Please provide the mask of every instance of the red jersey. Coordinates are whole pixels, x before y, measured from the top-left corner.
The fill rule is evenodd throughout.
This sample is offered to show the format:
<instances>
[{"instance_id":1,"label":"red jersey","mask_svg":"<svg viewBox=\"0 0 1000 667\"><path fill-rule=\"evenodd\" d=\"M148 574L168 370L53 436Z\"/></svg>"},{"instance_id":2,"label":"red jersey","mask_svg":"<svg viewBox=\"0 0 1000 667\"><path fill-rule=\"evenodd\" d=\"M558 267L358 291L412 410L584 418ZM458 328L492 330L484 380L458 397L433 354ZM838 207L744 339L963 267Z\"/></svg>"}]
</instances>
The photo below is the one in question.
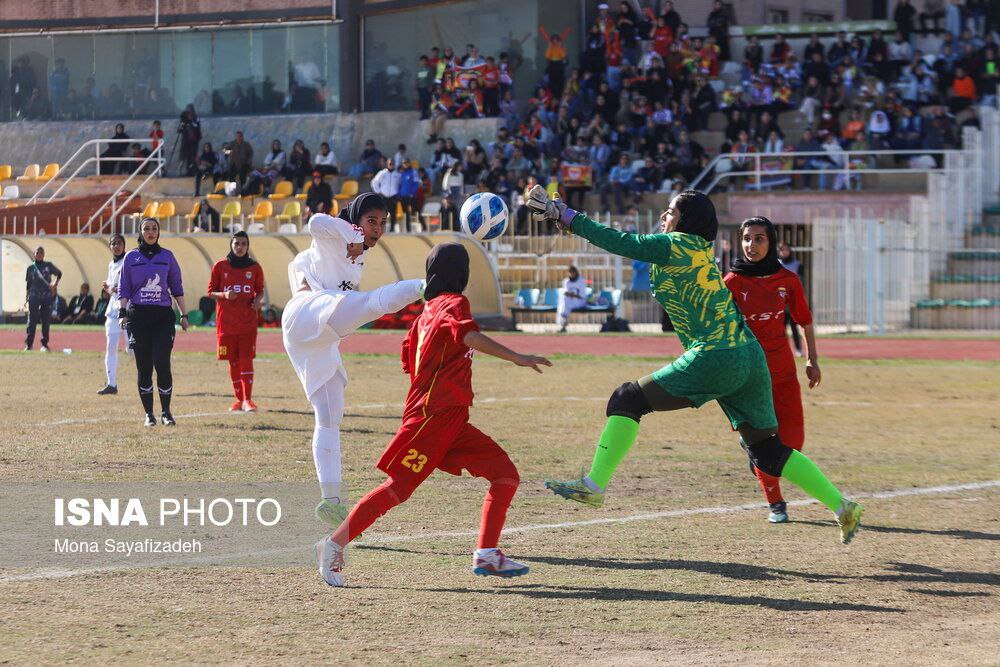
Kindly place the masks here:
<instances>
[{"instance_id":1,"label":"red jersey","mask_svg":"<svg viewBox=\"0 0 1000 667\"><path fill-rule=\"evenodd\" d=\"M216 300L217 317L217 332L221 335L243 334L257 331L258 315L251 302L264 291L264 281L262 267L257 262L247 267L238 269L232 266L228 259L221 259L213 266L207 292L222 292L231 290L237 293L237 298L231 301L223 299Z\"/></svg>"},{"instance_id":2,"label":"red jersey","mask_svg":"<svg viewBox=\"0 0 1000 667\"><path fill-rule=\"evenodd\" d=\"M487 88L493 89L498 87L500 83L500 72L499 67L487 65L483 69L483 85Z\"/></svg>"},{"instance_id":3,"label":"red jersey","mask_svg":"<svg viewBox=\"0 0 1000 667\"><path fill-rule=\"evenodd\" d=\"M472 317L469 301L463 294L444 293L427 302L420 316L415 320L402 344L401 357L403 371L411 377L411 386L406 398L403 415L407 416L421 411L425 412L454 407L471 406L473 399L471 367L473 352L463 341L466 333L480 330Z\"/></svg>"},{"instance_id":4,"label":"red jersey","mask_svg":"<svg viewBox=\"0 0 1000 667\"><path fill-rule=\"evenodd\" d=\"M790 372L795 373L794 360L785 333L785 310L789 310L796 323L804 327L812 323L812 315L805 298L803 285L795 272L782 268L768 277L750 277L730 272L723 280L731 292L734 300L765 353L772 375Z\"/></svg>"},{"instance_id":5,"label":"red jersey","mask_svg":"<svg viewBox=\"0 0 1000 667\"><path fill-rule=\"evenodd\" d=\"M666 58L669 52L669 47L673 40L673 34L671 29L667 26L661 26L656 28L653 37L653 50L663 58Z\"/></svg>"}]
</instances>

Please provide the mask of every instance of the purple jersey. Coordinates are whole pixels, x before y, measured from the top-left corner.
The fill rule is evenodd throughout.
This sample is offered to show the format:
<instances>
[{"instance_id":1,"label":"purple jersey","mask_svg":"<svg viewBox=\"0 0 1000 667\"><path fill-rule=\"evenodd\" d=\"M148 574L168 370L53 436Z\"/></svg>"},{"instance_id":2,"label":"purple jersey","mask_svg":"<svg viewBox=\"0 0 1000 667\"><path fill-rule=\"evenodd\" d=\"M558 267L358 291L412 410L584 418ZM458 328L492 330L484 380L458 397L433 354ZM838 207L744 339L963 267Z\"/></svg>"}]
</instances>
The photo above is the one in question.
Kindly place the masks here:
<instances>
[{"instance_id":1,"label":"purple jersey","mask_svg":"<svg viewBox=\"0 0 1000 667\"><path fill-rule=\"evenodd\" d=\"M183 296L183 292L180 268L173 254L168 250L162 249L151 258L148 258L135 248L124 257L118 297L129 300L133 305L171 307L171 294L175 297Z\"/></svg>"}]
</instances>

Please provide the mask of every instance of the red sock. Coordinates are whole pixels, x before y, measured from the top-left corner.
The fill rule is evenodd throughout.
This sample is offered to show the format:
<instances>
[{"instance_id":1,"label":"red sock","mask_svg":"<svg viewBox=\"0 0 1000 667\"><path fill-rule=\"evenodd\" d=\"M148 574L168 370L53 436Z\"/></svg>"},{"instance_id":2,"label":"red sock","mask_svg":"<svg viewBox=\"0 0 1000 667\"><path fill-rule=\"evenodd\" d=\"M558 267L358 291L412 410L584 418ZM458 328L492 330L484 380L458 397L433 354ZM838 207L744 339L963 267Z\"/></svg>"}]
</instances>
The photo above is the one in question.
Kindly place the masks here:
<instances>
[{"instance_id":1,"label":"red sock","mask_svg":"<svg viewBox=\"0 0 1000 667\"><path fill-rule=\"evenodd\" d=\"M243 360L241 374L240 376L242 387L243 400L251 400L252 396L254 372L253 361L252 359Z\"/></svg>"},{"instance_id":2,"label":"red sock","mask_svg":"<svg viewBox=\"0 0 1000 667\"><path fill-rule=\"evenodd\" d=\"M755 471L768 503L771 504L779 502L783 502L783 498L780 487L779 478L774 477L756 468L755 467Z\"/></svg>"},{"instance_id":3,"label":"red sock","mask_svg":"<svg viewBox=\"0 0 1000 667\"><path fill-rule=\"evenodd\" d=\"M505 522L507 511L517 490L517 483L493 482L490 487L483 504L481 523L477 545L478 549L496 548Z\"/></svg>"},{"instance_id":4,"label":"red sock","mask_svg":"<svg viewBox=\"0 0 1000 667\"><path fill-rule=\"evenodd\" d=\"M386 513L392 508L406 500L412 492L407 490L391 478L374 489L361 499L352 509L344 521L331 536L334 542L343 547L374 524L376 520Z\"/></svg>"},{"instance_id":5,"label":"red sock","mask_svg":"<svg viewBox=\"0 0 1000 667\"><path fill-rule=\"evenodd\" d=\"M233 387L234 395L237 401L243 401L243 391L241 379L239 362L236 360L230 360L229 365L230 375Z\"/></svg>"}]
</instances>

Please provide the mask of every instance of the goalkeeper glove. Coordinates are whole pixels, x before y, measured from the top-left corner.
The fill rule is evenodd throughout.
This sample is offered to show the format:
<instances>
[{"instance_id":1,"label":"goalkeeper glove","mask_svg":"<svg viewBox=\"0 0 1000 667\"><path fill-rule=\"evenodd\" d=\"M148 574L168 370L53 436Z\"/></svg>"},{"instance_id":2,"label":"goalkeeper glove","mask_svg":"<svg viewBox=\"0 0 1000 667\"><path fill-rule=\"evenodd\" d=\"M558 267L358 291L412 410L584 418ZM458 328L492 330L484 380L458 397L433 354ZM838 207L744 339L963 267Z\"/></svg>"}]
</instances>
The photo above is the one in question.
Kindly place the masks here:
<instances>
[{"instance_id":1,"label":"goalkeeper glove","mask_svg":"<svg viewBox=\"0 0 1000 667\"><path fill-rule=\"evenodd\" d=\"M577 213L567 207L562 201L550 199L547 191L542 185L535 185L529 192L526 201L526 205L531 212L531 218L534 223L551 222L558 228L564 231L571 231L572 218ZM571 211L570 216L565 213Z\"/></svg>"}]
</instances>

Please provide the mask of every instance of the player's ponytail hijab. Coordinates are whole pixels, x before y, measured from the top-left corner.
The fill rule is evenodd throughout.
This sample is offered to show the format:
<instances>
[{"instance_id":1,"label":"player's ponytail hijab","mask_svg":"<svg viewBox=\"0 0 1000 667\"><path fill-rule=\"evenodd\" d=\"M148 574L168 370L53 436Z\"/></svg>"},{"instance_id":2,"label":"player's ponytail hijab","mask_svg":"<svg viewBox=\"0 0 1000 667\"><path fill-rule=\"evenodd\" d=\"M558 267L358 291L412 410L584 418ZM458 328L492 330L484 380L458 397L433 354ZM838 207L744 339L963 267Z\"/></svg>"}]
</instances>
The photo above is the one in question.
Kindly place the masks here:
<instances>
[{"instance_id":1,"label":"player's ponytail hijab","mask_svg":"<svg viewBox=\"0 0 1000 667\"><path fill-rule=\"evenodd\" d=\"M461 294L465 289L468 283L470 272L470 259L466 249L461 243L444 243L434 247L429 254L426 261L426 284L424 292L424 298L427 302L444 293L456 293Z\"/></svg>"},{"instance_id":2,"label":"player's ponytail hijab","mask_svg":"<svg viewBox=\"0 0 1000 667\"><path fill-rule=\"evenodd\" d=\"M750 277L757 277L768 276L778 272L781 268L777 253L778 245L776 229L773 224L768 218L760 216L748 218L741 223L737 243L739 251L731 266L731 272ZM764 258L755 262L748 261L742 248L742 238L746 229L753 226L759 226L765 229L769 244L768 251Z\"/></svg>"},{"instance_id":3,"label":"player's ponytail hijab","mask_svg":"<svg viewBox=\"0 0 1000 667\"><path fill-rule=\"evenodd\" d=\"M388 212L388 206L384 198L379 194L372 192L367 192L357 196L350 204L345 212L341 213L341 217L353 225L358 225L365 214L373 210L379 210Z\"/></svg>"},{"instance_id":4,"label":"player's ponytail hijab","mask_svg":"<svg viewBox=\"0 0 1000 667\"><path fill-rule=\"evenodd\" d=\"M138 241L139 241L138 250L150 260L155 255L162 249L158 242L160 233L159 222L154 218L143 218L140 223L139 227L140 231ZM156 228L156 239L152 244L146 243L142 229L148 223L152 223Z\"/></svg>"},{"instance_id":5,"label":"player's ponytail hijab","mask_svg":"<svg viewBox=\"0 0 1000 667\"><path fill-rule=\"evenodd\" d=\"M227 259L234 268L241 269L257 264L255 260L251 258L249 247L249 235L245 232L241 230L234 233L231 238L230 245L230 251L227 256ZM237 238L246 239L247 245L247 252L242 257L237 255L233 249L233 243Z\"/></svg>"},{"instance_id":6,"label":"player's ponytail hijab","mask_svg":"<svg viewBox=\"0 0 1000 667\"><path fill-rule=\"evenodd\" d=\"M714 205L707 195L694 190L686 190L676 196L674 202L680 215L680 219L674 230L678 232L697 235L710 242L714 241L717 235L719 223Z\"/></svg>"}]
</instances>

